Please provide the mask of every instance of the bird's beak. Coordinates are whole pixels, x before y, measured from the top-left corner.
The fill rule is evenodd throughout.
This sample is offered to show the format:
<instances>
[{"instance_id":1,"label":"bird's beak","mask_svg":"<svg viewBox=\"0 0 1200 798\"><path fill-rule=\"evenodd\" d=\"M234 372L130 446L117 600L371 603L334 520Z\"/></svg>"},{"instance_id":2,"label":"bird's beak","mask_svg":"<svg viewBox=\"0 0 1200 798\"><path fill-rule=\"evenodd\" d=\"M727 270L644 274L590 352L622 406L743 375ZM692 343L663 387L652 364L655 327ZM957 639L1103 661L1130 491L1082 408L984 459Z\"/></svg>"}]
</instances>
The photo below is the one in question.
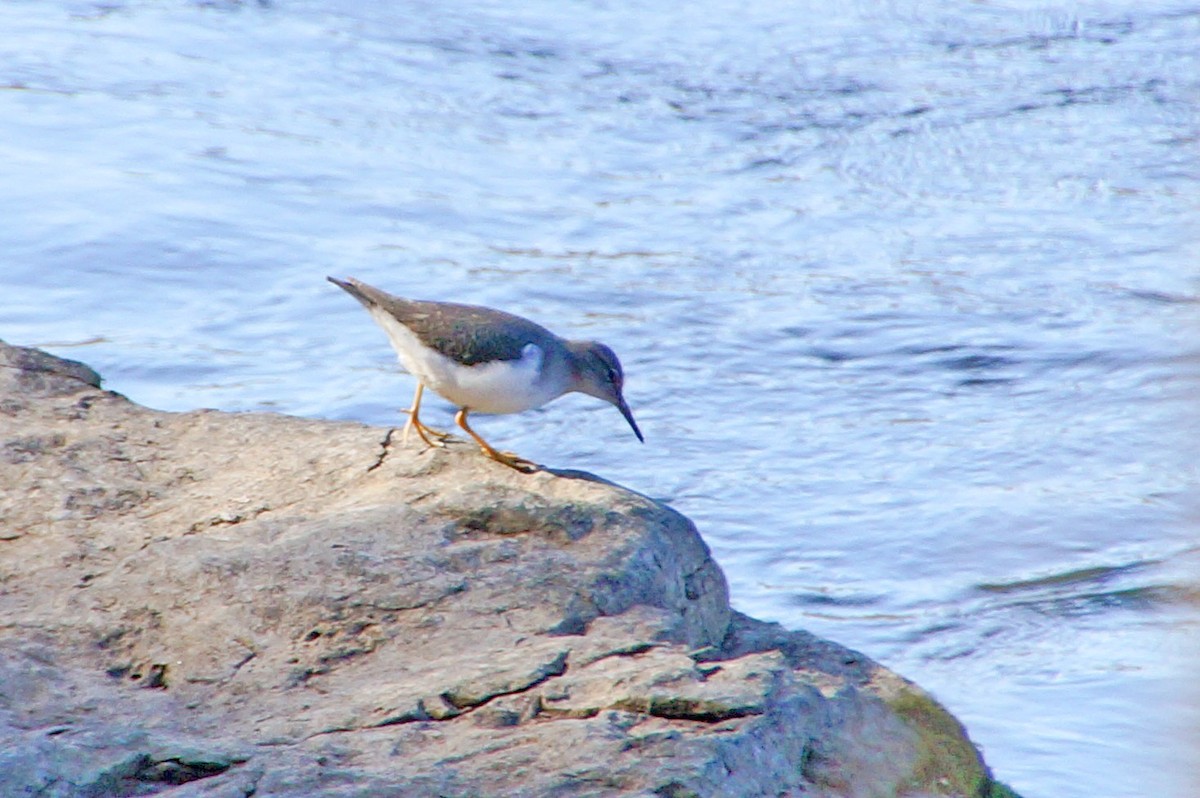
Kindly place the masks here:
<instances>
[{"instance_id":1,"label":"bird's beak","mask_svg":"<svg viewBox=\"0 0 1200 798\"><path fill-rule=\"evenodd\" d=\"M639 441L644 442L644 437L635 421L630 408L622 396L617 398L616 405L633 430Z\"/></svg>"}]
</instances>

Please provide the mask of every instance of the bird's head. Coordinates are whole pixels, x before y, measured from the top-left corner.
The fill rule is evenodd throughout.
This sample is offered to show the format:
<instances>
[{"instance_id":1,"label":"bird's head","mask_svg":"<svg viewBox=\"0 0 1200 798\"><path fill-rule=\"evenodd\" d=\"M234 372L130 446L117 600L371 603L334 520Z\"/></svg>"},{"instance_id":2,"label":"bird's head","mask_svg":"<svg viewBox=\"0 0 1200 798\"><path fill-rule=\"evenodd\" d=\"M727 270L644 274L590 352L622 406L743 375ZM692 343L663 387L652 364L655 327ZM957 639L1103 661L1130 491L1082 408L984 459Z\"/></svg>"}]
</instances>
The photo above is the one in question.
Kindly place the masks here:
<instances>
[{"instance_id":1,"label":"bird's head","mask_svg":"<svg viewBox=\"0 0 1200 798\"><path fill-rule=\"evenodd\" d=\"M624 377L622 368L616 355L611 348L601 343L592 341L572 341L567 344L576 357L575 390L606 401L617 407L629 424L640 441L644 442L644 438L634 419L631 411L623 396Z\"/></svg>"}]
</instances>

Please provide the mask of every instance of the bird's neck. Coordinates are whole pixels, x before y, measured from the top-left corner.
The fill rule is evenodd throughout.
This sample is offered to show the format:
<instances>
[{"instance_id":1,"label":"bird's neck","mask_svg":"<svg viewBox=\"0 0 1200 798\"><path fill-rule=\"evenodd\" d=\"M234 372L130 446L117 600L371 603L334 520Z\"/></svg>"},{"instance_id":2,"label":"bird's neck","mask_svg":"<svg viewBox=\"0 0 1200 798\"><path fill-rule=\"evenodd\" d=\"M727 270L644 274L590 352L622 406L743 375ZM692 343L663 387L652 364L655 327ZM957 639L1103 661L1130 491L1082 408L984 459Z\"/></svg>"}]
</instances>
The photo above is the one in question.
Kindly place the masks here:
<instances>
[{"instance_id":1,"label":"bird's neck","mask_svg":"<svg viewBox=\"0 0 1200 798\"><path fill-rule=\"evenodd\" d=\"M590 343L585 341L578 341L568 340L564 342L567 356L563 358L561 365L564 369L570 382L569 391L575 391L589 394L593 393L585 376L586 372L585 365L590 355Z\"/></svg>"}]
</instances>

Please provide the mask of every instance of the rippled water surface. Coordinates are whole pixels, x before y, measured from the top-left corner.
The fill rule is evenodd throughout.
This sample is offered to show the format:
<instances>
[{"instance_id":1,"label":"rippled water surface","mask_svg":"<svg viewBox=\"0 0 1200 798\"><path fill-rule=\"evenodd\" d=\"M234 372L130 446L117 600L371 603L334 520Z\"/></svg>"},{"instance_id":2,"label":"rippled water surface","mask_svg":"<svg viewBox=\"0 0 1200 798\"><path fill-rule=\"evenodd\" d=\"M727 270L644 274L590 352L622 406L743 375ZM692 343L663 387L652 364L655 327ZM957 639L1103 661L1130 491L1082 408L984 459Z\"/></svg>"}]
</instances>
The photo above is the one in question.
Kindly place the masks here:
<instances>
[{"instance_id":1,"label":"rippled water surface","mask_svg":"<svg viewBox=\"0 0 1200 798\"><path fill-rule=\"evenodd\" d=\"M480 419L478 428L497 443L552 466L585 468L670 502L695 520L729 576L737 608L857 647L929 688L965 722L999 776L1028 798L1194 795L1185 731L1197 721L1195 567L1197 313L1200 95L1200 5L1193 3L680 3L303 2L245 3L8 1L0 18L0 338L84 360L105 374L107 386L154 408L264 410L396 425L413 389L367 314L323 277L350 274L400 294L490 304L530 316L565 335L601 338L620 352L646 445L639 444L613 408L576 395L521 416ZM430 423L448 424L450 407L430 401Z\"/></svg>"}]
</instances>

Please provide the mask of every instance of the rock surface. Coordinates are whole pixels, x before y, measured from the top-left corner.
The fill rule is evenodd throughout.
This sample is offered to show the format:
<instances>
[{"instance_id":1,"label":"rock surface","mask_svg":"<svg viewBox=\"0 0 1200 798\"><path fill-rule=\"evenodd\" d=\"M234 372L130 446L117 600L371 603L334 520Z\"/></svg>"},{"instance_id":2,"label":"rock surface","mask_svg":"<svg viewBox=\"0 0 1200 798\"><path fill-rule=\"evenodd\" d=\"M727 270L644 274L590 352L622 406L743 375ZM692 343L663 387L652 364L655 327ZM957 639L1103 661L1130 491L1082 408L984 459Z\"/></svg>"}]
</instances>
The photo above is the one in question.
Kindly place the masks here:
<instances>
[{"instance_id":1,"label":"rock surface","mask_svg":"<svg viewBox=\"0 0 1200 798\"><path fill-rule=\"evenodd\" d=\"M101 389L98 376L84 365L0 343L0 795L54 796L787 796L1002 795L959 724L916 686L844 647L732 612L724 577L688 519L642 496L578 472L520 474L481 457L467 444L423 452L391 430L270 415L152 411Z\"/></svg>"}]
</instances>

